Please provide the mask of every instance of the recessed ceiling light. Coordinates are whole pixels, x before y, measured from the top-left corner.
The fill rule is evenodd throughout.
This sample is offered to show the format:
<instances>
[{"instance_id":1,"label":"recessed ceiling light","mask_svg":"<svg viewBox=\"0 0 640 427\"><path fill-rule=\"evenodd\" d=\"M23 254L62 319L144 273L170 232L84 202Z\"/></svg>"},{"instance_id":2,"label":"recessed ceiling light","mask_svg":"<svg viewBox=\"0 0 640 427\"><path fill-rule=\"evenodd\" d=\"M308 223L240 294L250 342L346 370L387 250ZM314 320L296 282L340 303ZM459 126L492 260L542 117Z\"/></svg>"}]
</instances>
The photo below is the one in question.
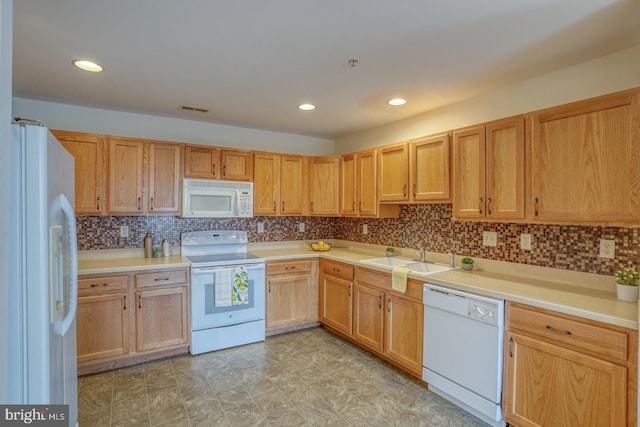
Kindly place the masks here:
<instances>
[{"instance_id":1,"label":"recessed ceiling light","mask_svg":"<svg viewBox=\"0 0 640 427\"><path fill-rule=\"evenodd\" d=\"M387 103L392 106L400 106L406 104L406 100L402 98L395 98L388 100Z\"/></svg>"},{"instance_id":2,"label":"recessed ceiling light","mask_svg":"<svg viewBox=\"0 0 640 427\"><path fill-rule=\"evenodd\" d=\"M306 103L307 104L302 104L298 106L299 109L305 111L311 111L316 109L316 107L315 105Z\"/></svg>"},{"instance_id":3,"label":"recessed ceiling light","mask_svg":"<svg viewBox=\"0 0 640 427\"><path fill-rule=\"evenodd\" d=\"M83 70L91 72L99 72L103 71L103 67L93 62L85 60L76 60L72 62L75 66Z\"/></svg>"}]
</instances>

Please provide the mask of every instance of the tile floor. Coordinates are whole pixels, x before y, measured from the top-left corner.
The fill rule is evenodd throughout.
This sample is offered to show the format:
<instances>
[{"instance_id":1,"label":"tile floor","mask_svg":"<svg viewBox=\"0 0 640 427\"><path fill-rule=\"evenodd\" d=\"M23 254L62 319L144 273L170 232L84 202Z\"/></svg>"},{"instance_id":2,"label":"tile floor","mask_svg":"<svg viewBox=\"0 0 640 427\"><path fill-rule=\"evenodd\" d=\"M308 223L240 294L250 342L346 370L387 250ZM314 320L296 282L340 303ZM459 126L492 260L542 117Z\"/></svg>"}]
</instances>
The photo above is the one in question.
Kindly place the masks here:
<instances>
[{"instance_id":1,"label":"tile floor","mask_svg":"<svg viewBox=\"0 0 640 427\"><path fill-rule=\"evenodd\" d=\"M194 356L181 356L79 378L79 417L81 427L100 426L295 426L467 426L480 427L486 424L427 390L424 385L381 360L320 328L266 338L265 342Z\"/></svg>"}]
</instances>

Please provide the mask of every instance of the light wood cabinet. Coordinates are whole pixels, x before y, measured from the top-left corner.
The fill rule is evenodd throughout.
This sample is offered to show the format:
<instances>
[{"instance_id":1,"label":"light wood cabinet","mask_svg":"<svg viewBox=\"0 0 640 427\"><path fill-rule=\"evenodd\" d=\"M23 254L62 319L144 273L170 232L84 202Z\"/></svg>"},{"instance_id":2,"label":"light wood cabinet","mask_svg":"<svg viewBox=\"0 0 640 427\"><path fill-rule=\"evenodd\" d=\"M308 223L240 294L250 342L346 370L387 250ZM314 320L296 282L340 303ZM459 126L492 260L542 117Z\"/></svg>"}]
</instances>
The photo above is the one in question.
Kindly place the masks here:
<instances>
[{"instance_id":1,"label":"light wood cabinet","mask_svg":"<svg viewBox=\"0 0 640 427\"><path fill-rule=\"evenodd\" d=\"M286 261L268 262L266 268L266 331L271 334L277 331L289 331L310 325L318 321L317 260L292 260Z\"/></svg>"},{"instance_id":2,"label":"light wood cabinet","mask_svg":"<svg viewBox=\"0 0 640 427\"><path fill-rule=\"evenodd\" d=\"M457 219L525 219L525 154L524 121L523 117L515 117L459 130L453 132L453 216Z\"/></svg>"},{"instance_id":3,"label":"light wood cabinet","mask_svg":"<svg viewBox=\"0 0 640 427\"><path fill-rule=\"evenodd\" d=\"M78 282L77 341L79 374L87 374L121 367L178 354L187 353L189 344L188 325L188 270L184 268L121 273L110 275L97 275L81 276Z\"/></svg>"},{"instance_id":4,"label":"light wood cabinet","mask_svg":"<svg viewBox=\"0 0 640 427\"><path fill-rule=\"evenodd\" d=\"M314 157L310 159L310 215L339 215L339 166L340 158L335 156L325 156L323 157Z\"/></svg>"},{"instance_id":5,"label":"light wood cabinet","mask_svg":"<svg viewBox=\"0 0 640 427\"><path fill-rule=\"evenodd\" d=\"M507 331L505 347L505 392L503 396L504 417L509 423L519 426L560 425L600 426L636 426L637 366L637 332L597 322L514 303L507 303Z\"/></svg>"},{"instance_id":6,"label":"light wood cabinet","mask_svg":"<svg viewBox=\"0 0 640 427\"><path fill-rule=\"evenodd\" d=\"M99 359L110 358L126 354L130 352L130 319L129 276L99 276L91 278L79 279L78 283L77 330L77 360L79 365Z\"/></svg>"},{"instance_id":7,"label":"light wood cabinet","mask_svg":"<svg viewBox=\"0 0 640 427\"><path fill-rule=\"evenodd\" d=\"M141 215L154 213L169 214L178 214L180 210L181 148L179 144L168 144L144 140L114 137L109 137L109 185L108 214L118 214Z\"/></svg>"},{"instance_id":8,"label":"light wood cabinet","mask_svg":"<svg viewBox=\"0 0 640 427\"><path fill-rule=\"evenodd\" d=\"M321 322L325 325L336 331L348 336L352 336L352 316L353 272L353 267L347 264L321 259L320 263L319 294L320 292L319 305L319 317Z\"/></svg>"},{"instance_id":9,"label":"light wood cabinet","mask_svg":"<svg viewBox=\"0 0 640 427\"><path fill-rule=\"evenodd\" d=\"M531 218L535 221L593 223L636 223L640 218L640 120L640 90L635 89L531 113Z\"/></svg>"},{"instance_id":10,"label":"light wood cabinet","mask_svg":"<svg viewBox=\"0 0 640 427\"><path fill-rule=\"evenodd\" d=\"M136 298L137 309L136 314L136 350L140 352L175 346L188 345L188 328L187 309L188 301L187 286L136 291Z\"/></svg>"},{"instance_id":11,"label":"light wood cabinet","mask_svg":"<svg viewBox=\"0 0 640 427\"><path fill-rule=\"evenodd\" d=\"M308 211L308 187L307 158L300 156L293 156L268 153L255 153L254 164L254 215L305 215Z\"/></svg>"},{"instance_id":12,"label":"light wood cabinet","mask_svg":"<svg viewBox=\"0 0 640 427\"><path fill-rule=\"evenodd\" d=\"M422 366L424 307L421 299L410 298L389 292L386 296L386 306L384 352L388 360L399 366L405 367L410 372L417 376L421 376ZM422 282L409 280L407 287L420 291L422 287Z\"/></svg>"},{"instance_id":13,"label":"light wood cabinet","mask_svg":"<svg viewBox=\"0 0 640 427\"><path fill-rule=\"evenodd\" d=\"M399 206L380 206L377 197L377 149L373 149L342 156L340 160L340 214L344 216L385 217L396 217L399 213Z\"/></svg>"},{"instance_id":14,"label":"light wood cabinet","mask_svg":"<svg viewBox=\"0 0 640 427\"><path fill-rule=\"evenodd\" d=\"M250 181L253 179L253 156L252 152L243 150L234 150L217 147L193 145L185 145L184 150L184 178L217 179L221 180Z\"/></svg>"},{"instance_id":15,"label":"light wood cabinet","mask_svg":"<svg viewBox=\"0 0 640 427\"><path fill-rule=\"evenodd\" d=\"M359 281L355 283L354 302L354 330L353 334L355 339L362 345L378 352L382 353L384 349L384 311L383 306L385 302L385 295L384 291L373 286L369 286L365 281Z\"/></svg>"},{"instance_id":16,"label":"light wood cabinet","mask_svg":"<svg viewBox=\"0 0 640 427\"><path fill-rule=\"evenodd\" d=\"M102 135L64 131L52 130L53 134L74 158L75 170L75 214L100 215L104 214L106 202L105 193L105 155L104 140Z\"/></svg>"},{"instance_id":17,"label":"light wood cabinet","mask_svg":"<svg viewBox=\"0 0 640 427\"><path fill-rule=\"evenodd\" d=\"M390 202L409 203L424 203L437 201L441 202L450 200L450 175L449 134L442 134L423 138L379 148L379 202L384 203Z\"/></svg>"}]
</instances>

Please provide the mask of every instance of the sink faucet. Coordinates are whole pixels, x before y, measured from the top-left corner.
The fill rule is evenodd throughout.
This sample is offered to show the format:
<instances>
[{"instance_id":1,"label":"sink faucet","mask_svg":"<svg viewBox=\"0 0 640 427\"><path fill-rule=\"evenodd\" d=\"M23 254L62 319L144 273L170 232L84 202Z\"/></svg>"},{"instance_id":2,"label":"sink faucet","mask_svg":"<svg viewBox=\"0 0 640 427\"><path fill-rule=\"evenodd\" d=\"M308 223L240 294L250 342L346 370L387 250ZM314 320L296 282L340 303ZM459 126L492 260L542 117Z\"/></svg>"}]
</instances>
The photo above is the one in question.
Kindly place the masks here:
<instances>
[{"instance_id":1,"label":"sink faucet","mask_svg":"<svg viewBox=\"0 0 640 427\"><path fill-rule=\"evenodd\" d=\"M420 246L418 246L418 249L412 249L419 255L421 263L422 262L425 262L425 252L424 247Z\"/></svg>"},{"instance_id":2,"label":"sink faucet","mask_svg":"<svg viewBox=\"0 0 640 427\"><path fill-rule=\"evenodd\" d=\"M453 251L449 251L448 254L450 260L449 265L451 267L455 267L455 255Z\"/></svg>"}]
</instances>

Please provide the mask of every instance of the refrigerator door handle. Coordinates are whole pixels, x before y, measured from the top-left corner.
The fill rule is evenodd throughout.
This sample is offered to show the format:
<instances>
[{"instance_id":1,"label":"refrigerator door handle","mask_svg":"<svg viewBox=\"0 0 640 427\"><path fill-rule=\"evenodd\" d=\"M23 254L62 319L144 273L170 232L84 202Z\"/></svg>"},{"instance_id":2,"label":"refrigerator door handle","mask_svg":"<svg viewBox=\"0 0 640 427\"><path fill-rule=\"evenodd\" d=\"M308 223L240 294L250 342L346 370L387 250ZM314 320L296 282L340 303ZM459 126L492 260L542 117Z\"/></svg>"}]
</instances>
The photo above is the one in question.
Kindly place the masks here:
<instances>
[{"instance_id":1,"label":"refrigerator door handle","mask_svg":"<svg viewBox=\"0 0 640 427\"><path fill-rule=\"evenodd\" d=\"M69 296L70 306L67 314L63 320L61 326L61 335L63 335L67 332L73 321L76 315L77 307L77 250L76 227L76 222L74 210L72 205L64 195L60 195L60 203L63 214L66 218L68 223L68 234L70 253L70 281L69 288L70 294Z\"/></svg>"}]
</instances>

